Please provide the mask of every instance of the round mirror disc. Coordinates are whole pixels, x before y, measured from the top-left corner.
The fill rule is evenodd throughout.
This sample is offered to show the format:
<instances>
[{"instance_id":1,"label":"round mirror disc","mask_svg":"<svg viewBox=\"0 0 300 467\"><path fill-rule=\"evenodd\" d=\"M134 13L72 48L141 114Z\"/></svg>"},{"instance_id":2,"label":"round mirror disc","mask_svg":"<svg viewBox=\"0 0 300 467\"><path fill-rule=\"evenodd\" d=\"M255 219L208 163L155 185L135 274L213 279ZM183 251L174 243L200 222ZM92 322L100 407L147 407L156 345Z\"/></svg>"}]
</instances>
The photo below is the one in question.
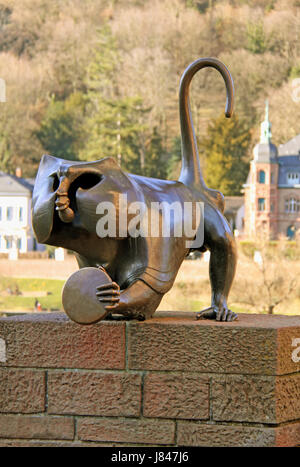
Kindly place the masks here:
<instances>
[{"instance_id":1,"label":"round mirror disc","mask_svg":"<svg viewBox=\"0 0 300 467\"><path fill-rule=\"evenodd\" d=\"M70 319L80 324L91 324L104 319L109 312L105 309L104 305L100 303L96 295L97 287L108 283L112 283L112 281L108 274L102 270L94 267L87 267L78 270L70 276L63 287L62 296L62 302L65 313L69 316ZM106 302L105 305L109 305L112 303Z\"/></svg>"}]
</instances>

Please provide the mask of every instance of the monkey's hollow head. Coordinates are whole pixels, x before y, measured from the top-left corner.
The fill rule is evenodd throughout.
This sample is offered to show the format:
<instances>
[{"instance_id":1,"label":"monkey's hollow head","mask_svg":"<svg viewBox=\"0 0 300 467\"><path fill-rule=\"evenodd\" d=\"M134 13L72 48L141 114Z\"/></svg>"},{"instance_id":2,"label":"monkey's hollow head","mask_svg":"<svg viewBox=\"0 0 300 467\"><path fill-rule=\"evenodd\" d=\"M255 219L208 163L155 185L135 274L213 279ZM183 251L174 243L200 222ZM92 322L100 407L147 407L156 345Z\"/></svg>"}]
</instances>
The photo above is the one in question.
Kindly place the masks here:
<instances>
[{"instance_id":1,"label":"monkey's hollow head","mask_svg":"<svg viewBox=\"0 0 300 467\"><path fill-rule=\"evenodd\" d=\"M112 243L118 241L118 230L114 239L100 238L97 234L97 223L99 219L99 212L97 208L100 203L109 203L115 207L116 219L116 227L118 224L120 194L125 195L129 203L138 200L138 194L131 180L120 168L113 158L107 158L92 162L81 162L65 160L44 154L41 160L34 188L32 202L32 225L38 242L70 249L84 256L99 259L99 254L104 257L107 249L103 243L107 242ZM105 261L105 257L101 259Z\"/></svg>"}]
</instances>

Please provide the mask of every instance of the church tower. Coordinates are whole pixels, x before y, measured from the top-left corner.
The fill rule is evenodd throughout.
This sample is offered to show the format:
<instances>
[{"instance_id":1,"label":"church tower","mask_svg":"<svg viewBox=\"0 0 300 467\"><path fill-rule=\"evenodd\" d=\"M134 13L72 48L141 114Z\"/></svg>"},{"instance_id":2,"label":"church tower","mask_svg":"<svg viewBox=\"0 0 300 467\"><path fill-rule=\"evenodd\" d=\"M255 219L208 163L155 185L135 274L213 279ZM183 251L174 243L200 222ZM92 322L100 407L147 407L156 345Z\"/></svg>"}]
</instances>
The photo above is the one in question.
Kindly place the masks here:
<instances>
[{"instance_id":1,"label":"church tower","mask_svg":"<svg viewBox=\"0 0 300 467\"><path fill-rule=\"evenodd\" d=\"M278 171L279 167L278 160L278 152L276 147L271 140L272 136L271 129L272 126L269 120L269 110L268 101L266 101L265 110L265 118L261 125L260 142L254 147L253 154L253 159L250 164L250 170L246 184L244 185L245 201L245 233L248 238L255 238L259 231L263 232L270 238L275 238L277 234L278 210Z\"/></svg>"}]
</instances>

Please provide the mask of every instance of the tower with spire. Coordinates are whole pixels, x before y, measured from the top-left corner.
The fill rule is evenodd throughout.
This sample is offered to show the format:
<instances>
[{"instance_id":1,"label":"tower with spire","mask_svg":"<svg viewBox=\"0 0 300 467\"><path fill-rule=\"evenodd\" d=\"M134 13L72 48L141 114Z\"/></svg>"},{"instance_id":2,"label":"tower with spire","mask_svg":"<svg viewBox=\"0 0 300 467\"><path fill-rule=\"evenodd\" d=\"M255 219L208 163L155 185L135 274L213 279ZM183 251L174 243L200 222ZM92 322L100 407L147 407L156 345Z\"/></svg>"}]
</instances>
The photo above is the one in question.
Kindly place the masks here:
<instances>
[{"instance_id":1,"label":"tower with spire","mask_svg":"<svg viewBox=\"0 0 300 467\"><path fill-rule=\"evenodd\" d=\"M270 121L269 120L269 104L267 99L265 102L265 119L261 124L261 130L260 143L263 144L267 144L271 142L271 139L272 135L271 130L272 126Z\"/></svg>"},{"instance_id":2,"label":"tower with spire","mask_svg":"<svg viewBox=\"0 0 300 467\"><path fill-rule=\"evenodd\" d=\"M261 125L260 137L260 141L255 147L253 152L254 156L254 160L257 162L263 162L276 163L278 154L277 148L271 141L272 137L272 133L271 131L272 125L269 119L269 108L268 99L265 102L265 118Z\"/></svg>"},{"instance_id":3,"label":"tower with spire","mask_svg":"<svg viewBox=\"0 0 300 467\"><path fill-rule=\"evenodd\" d=\"M248 238L255 238L260 230L270 238L275 238L278 230L277 226L278 216L278 191L277 189L279 168L277 147L272 142L271 123L269 119L269 104L266 99L265 106L265 119L261 122L260 141L253 149L253 159L250 164L250 170L246 184L244 185L245 201L245 233Z\"/></svg>"}]
</instances>

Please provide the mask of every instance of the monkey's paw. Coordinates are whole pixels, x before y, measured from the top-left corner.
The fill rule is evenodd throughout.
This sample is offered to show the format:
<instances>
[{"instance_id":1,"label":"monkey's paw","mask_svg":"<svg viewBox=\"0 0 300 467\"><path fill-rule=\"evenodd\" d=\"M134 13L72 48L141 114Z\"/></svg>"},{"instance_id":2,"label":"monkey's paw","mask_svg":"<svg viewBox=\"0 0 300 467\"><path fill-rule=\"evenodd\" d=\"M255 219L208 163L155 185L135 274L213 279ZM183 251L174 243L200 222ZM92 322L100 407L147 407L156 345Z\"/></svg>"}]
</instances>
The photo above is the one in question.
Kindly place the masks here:
<instances>
[{"instance_id":1,"label":"monkey's paw","mask_svg":"<svg viewBox=\"0 0 300 467\"><path fill-rule=\"evenodd\" d=\"M196 318L197 320L204 319L214 319L217 321L224 321L231 322L237 319L238 315L227 308L227 306L222 306L218 307L216 306L212 306L208 308L207 308L196 314Z\"/></svg>"},{"instance_id":2,"label":"monkey's paw","mask_svg":"<svg viewBox=\"0 0 300 467\"><path fill-rule=\"evenodd\" d=\"M118 306L120 299L120 289L119 285L115 282L111 282L106 284L98 286L97 289L96 295L99 301L99 302L103 304L106 310L110 311L115 310Z\"/></svg>"}]
</instances>

